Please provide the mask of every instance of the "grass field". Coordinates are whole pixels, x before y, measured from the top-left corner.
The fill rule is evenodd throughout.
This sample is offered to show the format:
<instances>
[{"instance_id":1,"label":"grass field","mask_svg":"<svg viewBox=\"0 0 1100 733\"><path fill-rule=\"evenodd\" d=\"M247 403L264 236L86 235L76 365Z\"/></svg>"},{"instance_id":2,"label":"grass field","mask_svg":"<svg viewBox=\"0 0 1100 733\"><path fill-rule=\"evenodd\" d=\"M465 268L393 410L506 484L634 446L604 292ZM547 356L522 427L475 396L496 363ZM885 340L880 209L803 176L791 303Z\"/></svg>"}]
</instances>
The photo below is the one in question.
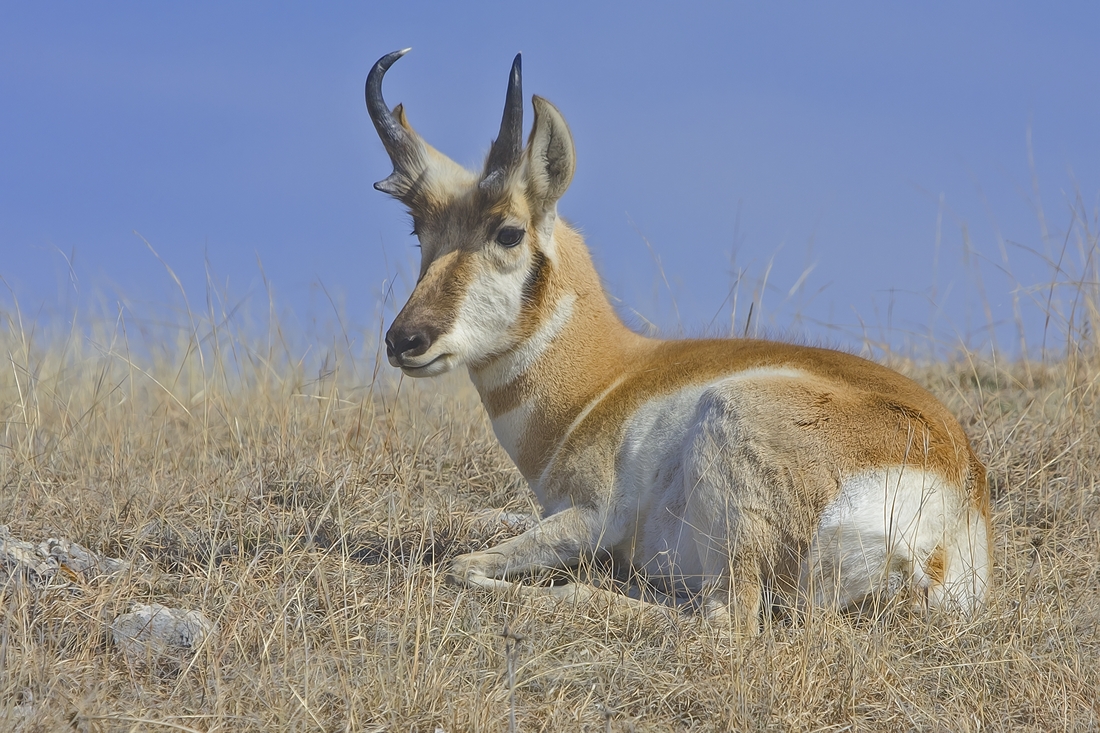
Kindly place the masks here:
<instances>
[{"instance_id":1,"label":"grass field","mask_svg":"<svg viewBox=\"0 0 1100 733\"><path fill-rule=\"evenodd\" d=\"M0 730L265 730L508 731L513 706L518 730L1100 730L1100 411L1100 364L1088 330L1095 314L1082 306L1058 357L1008 363L962 351L953 360L923 365L897 358L890 363L929 387L957 414L990 470L994 500L995 583L987 609L969 622L904 613L853 619L818 610L798 625L774 624L752 642L719 640L697 617L678 612L635 614L603 607L493 596L443 583L441 565L448 557L490 544L507 530L487 524L478 512L487 508L533 512L530 492L496 442L465 374L418 382L399 379L371 353L349 354L342 339L308 345L314 356L301 362L277 330L258 338L215 317L191 316L180 332L109 325L81 334L38 334L11 309L0 327L0 523L26 541L62 535L108 555L138 561L128 575L33 588L13 581L0 588ZM107 623L136 602L202 610L219 628L194 656L151 664L127 658L110 642Z\"/></svg>"}]
</instances>

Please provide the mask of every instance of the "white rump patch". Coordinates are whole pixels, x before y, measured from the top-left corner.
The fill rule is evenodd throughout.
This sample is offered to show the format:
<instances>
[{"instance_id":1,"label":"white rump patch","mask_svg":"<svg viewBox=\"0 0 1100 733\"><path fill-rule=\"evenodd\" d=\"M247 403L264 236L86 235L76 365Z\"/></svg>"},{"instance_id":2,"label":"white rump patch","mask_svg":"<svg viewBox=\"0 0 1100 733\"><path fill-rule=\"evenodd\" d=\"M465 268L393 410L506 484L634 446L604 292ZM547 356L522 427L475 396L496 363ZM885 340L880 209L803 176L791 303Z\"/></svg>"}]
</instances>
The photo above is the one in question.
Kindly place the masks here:
<instances>
[{"instance_id":1,"label":"white rump patch","mask_svg":"<svg viewBox=\"0 0 1100 733\"><path fill-rule=\"evenodd\" d=\"M808 600L844 609L877 594L888 595L909 584L925 594L930 605L970 612L980 605L988 582L989 560L984 525L962 488L948 484L938 475L913 467L899 467L869 471L844 482L840 495L823 512L799 582ZM938 555L940 579L930 576L927 570L934 553Z\"/></svg>"}]
</instances>

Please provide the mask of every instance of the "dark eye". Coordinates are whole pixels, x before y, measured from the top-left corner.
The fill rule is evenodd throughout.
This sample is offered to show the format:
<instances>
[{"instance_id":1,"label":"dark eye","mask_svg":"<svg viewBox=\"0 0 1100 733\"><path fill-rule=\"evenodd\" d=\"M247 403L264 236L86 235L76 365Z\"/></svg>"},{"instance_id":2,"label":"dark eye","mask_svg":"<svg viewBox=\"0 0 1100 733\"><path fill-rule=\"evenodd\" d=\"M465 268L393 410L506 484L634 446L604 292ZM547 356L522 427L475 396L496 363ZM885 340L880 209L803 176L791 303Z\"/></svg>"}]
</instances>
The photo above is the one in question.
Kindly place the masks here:
<instances>
[{"instance_id":1,"label":"dark eye","mask_svg":"<svg viewBox=\"0 0 1100 733\"><path fill-rule=\"evenodd\" d=\"M525 234L524 229L513 227L504 227L498 231L495 241L499 244L504 247L510 248L515 246L521 242Z\"/></svg>"}]
</instances>

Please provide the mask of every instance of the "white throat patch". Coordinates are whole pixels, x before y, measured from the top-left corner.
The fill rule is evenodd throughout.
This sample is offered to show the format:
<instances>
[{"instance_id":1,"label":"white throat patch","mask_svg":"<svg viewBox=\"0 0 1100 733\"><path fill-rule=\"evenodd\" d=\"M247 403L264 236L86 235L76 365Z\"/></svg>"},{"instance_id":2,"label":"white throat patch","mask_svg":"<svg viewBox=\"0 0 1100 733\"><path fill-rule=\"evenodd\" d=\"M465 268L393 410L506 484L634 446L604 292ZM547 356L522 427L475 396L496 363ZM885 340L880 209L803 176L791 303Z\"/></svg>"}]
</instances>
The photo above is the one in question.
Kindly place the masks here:
<instances>
[{"instance_id":1,"label":"white throat patch","mask_svg":"<svg viewBox=\"0 0 1100 733\"><path fill-rule=\"evenodd\" d=\"M534 364L546 351L555 338L565 327L573 315L576 296L570 293L558 300L551 315L532 336L506 355L499 357L486 367L476 370L470 369L471 378L477 388L491 390L501 388L511 383L531 368Z\"/></svg>"}]
</instances>

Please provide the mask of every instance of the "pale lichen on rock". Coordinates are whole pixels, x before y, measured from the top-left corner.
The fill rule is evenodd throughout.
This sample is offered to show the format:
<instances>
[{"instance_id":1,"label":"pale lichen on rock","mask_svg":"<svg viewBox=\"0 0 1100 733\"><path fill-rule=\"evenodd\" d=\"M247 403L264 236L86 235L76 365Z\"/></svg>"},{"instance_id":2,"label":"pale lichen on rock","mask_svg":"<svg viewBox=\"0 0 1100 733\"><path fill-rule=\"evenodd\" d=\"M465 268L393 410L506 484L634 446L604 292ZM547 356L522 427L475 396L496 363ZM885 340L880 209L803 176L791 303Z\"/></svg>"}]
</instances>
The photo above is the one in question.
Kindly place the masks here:
<instances>
[{"instance_id":1,"label":"pale lichen on rock","mask_svg":"<svg viewBox=\"0 0 1100 733\"><path fill-rule=\"evenodd\" d=\"M178 657L193 654L205 640L216 633L216 626L199 611L165 607L156 603L148 605L137 604L132 607L130 612L119 616L110 625L112 641L132 660L160 661L166 657Z\"/></svg>"},{"instance_id":2,"label":"pale lichen on rock","mask_svg":"<svg viewBox=\"0 0 1100 733\"><path fill-rule=\"evenodd\" d=\"M50 538L36 545L30 542L14 538L6 525L0 525L0 580L12 579L28 583L34 587L44 587L57 578L59 570L69 571L60 578L66 580L74 578L87 582L103 576L115 576L131 569L131 562L101 555L67 538Z\"/></svg>"}]
</instances>

